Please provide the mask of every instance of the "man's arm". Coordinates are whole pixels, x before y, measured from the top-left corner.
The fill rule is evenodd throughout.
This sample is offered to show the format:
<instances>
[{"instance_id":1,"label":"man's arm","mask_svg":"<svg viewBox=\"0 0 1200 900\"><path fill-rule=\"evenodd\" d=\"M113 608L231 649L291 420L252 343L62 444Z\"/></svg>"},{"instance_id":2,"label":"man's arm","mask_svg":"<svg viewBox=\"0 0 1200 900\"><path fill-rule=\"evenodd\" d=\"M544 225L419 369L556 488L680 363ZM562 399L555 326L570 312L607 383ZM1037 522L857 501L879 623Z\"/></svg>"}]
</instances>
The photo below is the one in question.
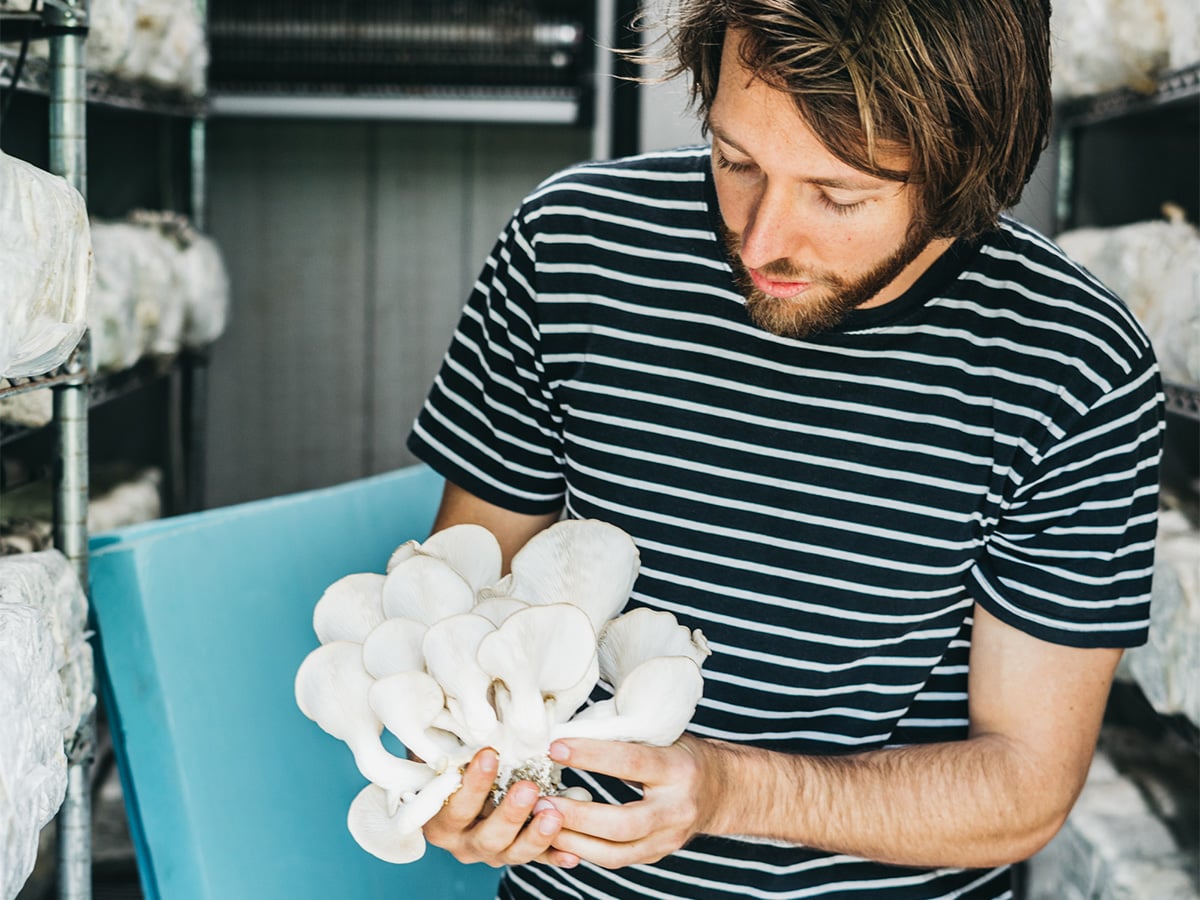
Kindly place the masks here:
<instances>
[{"instance_id":1,"label":"man's arm","mask_svg":"<svg viewBox=\"0 0 1200 900\"><path fill-rule=\"evenodd\" d=\"M669 749L579 740L559 742L552 750L558 761L645 785L644 799L620 807L553 799L564 815L564 828L553 845L568 854L610 867L650 862L676 850L696 834L743 834L783 840L900 865L983 867L1029 858L1059 830L1082 786L1090 764L1119 650L1071 648L1040 641L1002 622L976 606L969 678L970 731L968 740L829 757L794 756L687 736Z\"/></svg>"},{"instance_id":2,"label":"man's arm","mask_svg":"<svg viewBox=\"0 0 1200 900\"><path fill-rule=\"evenodd\" d=\"M555 522L559 516L558 512L541 515L529 515L514 512L487 502L452 483L446 481L441 502L432 529L434 533L452 525L468 523L481 525L489 529L497 538L501 546L503 557L503 571L507 572L513 556L529 539Z\"/></svg>"}]
</instances>

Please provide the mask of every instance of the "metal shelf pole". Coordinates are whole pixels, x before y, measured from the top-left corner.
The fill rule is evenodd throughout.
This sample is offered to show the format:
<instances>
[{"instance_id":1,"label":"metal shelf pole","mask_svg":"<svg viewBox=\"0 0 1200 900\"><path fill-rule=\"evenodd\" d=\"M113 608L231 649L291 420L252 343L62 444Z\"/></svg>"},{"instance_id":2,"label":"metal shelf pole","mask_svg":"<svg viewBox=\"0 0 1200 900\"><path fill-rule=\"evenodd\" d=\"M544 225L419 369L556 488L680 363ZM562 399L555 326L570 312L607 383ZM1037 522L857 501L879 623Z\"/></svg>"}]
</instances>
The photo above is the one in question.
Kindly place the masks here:
<instances>
[{"instance_id":1,"label":"metal shelf pole","mask_svg":"<svg viewBox=\"0 0 1200 900\"><path fill-rule=\"evenodd\" d=\"M613 49L616 45L616 0L597 0L595 8L595 35L593 87L593 118L591 158L596 159L609 159L612 154L613 111L612 107L614 70L613 61Z\"/></svg>"},{"instance_id":2,"label":"metal shelf pole","mask_svg":"<svg viewBox=\"0 0 1200 900\"><path fill-rule=\"evenodd\" d=\"M50 40L50 88L49 159L51 171L66 178L85 198L87 194L86 137L86 58L87 0L63 0L46 6L46 20L57 32ZM87 589L88 405L88 346L86 338L70 362L77 377L54 389L53 404L58 437L57 484L55 508L55 545L72 563L82 585ZM64 900L89 900L91 896L91 801L90 772L94 748L95 718L89 714L68 747L68 781L66 797L57 819L58 894Z\"/></svg>"}]
</instances>

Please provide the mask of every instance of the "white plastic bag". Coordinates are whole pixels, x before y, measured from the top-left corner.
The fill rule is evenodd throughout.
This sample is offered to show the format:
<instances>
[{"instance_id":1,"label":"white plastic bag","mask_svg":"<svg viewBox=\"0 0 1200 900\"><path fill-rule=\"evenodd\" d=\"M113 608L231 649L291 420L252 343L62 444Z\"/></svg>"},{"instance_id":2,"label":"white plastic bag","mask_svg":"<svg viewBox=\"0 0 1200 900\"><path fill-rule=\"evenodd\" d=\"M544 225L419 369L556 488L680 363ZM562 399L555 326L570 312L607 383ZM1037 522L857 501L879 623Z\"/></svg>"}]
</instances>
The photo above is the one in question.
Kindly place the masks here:
<instances>
[{"instance_id":1,"label":"white plastic bag","mask_svg":"<svg viewBox=\"0 0 1200 900\"><path fill-rule=\"evenodd\" d=\"M134 11L134 27L127 52L116 71L119 76L168 88L177 88L193 96L204 95L208 55L205 31L192 0L130 0Z\"/></svg>"},{"instance_id":2,"label":"white plastic bag","mask_svg":"<svg viewBox=\"0 0 1200 900\"><path fill-rule=\"evenodd\" d=\"M1164 0L1054 0L1051 24L1053 44L1053 94L1060 99L1102 92L1124 87L1139 89L1149 88L1154 78L1168 67L1170 36Z\"/></svg>"},{"instance_id":3,"label":"white plastic bag","mask_svg":"<svg viewBox=\"0 0 1200 900\"><path fill-rule=\"evenodd\" d=\"M89 314L94 368L99 372L131 367L145 354L173 355L183 347L200 349L215 340L224 330L228 313L230 287L223 260L215 242L195 231L183 217L164 212L134 211L127 222L94 222L92 228L96 260L96 279Z\"/></svg>"},{"instance_id":4,"label":"white plastic bag","mask_svg":"<svg viewBox=\"0 0 1200 900\"><path fill-rule=\"evenodd\" d=\"M64 363L81 338L86 324L86 306L92 271L90 232L85 202L79 192L60 177L0 152L0 377L28 377L46 373Z\"/></svg>"},{"instance_id":5,"label":"white plastic bag","mask_svg":"<svg viewBox=\"0 0 1200 900\"><path fill-rule=\"evenodd\" d=\"M1058 235L1057 241L1070 257L1081 264L1126 302L1149 336L1154 346L1165 380L1200 387L1200 232L1176 212L1170 220L1144 222L1116 227L1079 229Z\"/></svg>"},{"instance_id":6,"label":"white plastic bag","mask_svg":"<svg viewBox=\"0 0 1200 900\"><path fill-rule=\"evenodd\" d=\"M35 866L40 831L57 812L65 796L67 781L66 745L94 704L91 649L86 639L87 600L72 567L60 551L50 551L0 558L0 724L0 862L0 898L14 898Z\"/></svg>"},{"instance_id":7,"label":"white plastic bag","mask_svg":"<svg viewBox=\"0 0 1200 900\"><path fill-rule=\"evenodd\" d=\"M225 330L230 304L230 284L222 255L215 241L204 235L192 231L187 247L182 248L178 263L181 283L184 287L186 312L183 337L183 345L195 349L203 348L217 339Z\"/></svg>"}]
</instances>

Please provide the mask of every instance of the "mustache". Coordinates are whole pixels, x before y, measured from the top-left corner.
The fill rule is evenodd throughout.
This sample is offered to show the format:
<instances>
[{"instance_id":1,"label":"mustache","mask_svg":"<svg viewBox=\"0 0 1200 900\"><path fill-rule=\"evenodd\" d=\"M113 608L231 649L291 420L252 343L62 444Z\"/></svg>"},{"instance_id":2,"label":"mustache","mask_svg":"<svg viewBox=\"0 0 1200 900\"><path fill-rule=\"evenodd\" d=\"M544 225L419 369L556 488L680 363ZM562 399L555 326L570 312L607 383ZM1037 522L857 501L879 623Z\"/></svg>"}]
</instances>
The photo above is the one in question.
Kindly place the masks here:
<instances>
[{"instance_id":1,"label":"mustache","mask_svg":"<svg viewBox=\"0 0 1200 900\"><path fill-rule=\"evenodd\" d=\"M794 265L787 259L778 259L757 268L757 272L770 280L787 282L792 281L803 281L812 280L805 276L805 271Z\"/></svg>"}]
</instances>

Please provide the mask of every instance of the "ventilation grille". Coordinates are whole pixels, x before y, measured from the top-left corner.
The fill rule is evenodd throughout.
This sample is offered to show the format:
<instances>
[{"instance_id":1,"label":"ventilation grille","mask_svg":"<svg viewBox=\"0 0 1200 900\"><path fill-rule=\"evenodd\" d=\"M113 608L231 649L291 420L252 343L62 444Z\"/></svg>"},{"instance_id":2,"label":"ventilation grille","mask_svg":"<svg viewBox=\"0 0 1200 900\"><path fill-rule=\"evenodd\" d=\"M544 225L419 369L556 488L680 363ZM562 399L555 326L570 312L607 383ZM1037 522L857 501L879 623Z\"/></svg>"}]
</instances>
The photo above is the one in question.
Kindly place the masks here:
<instances>
[{"instance_id":1,"label":"ventilation grille","mask_svg":"<svg viewBox=\"0 0 1200 900\"><path fill-rule=\"evenodd\" d=\"M594 11L592 4L565 0L343 0L334 3L329 0L209 0L210 89L216 92L367 95L375 96L437 94L484 96L497 93L554 96L582 93L592 64L592 46L587 36Z\"/></svg>"}]
</instances>

